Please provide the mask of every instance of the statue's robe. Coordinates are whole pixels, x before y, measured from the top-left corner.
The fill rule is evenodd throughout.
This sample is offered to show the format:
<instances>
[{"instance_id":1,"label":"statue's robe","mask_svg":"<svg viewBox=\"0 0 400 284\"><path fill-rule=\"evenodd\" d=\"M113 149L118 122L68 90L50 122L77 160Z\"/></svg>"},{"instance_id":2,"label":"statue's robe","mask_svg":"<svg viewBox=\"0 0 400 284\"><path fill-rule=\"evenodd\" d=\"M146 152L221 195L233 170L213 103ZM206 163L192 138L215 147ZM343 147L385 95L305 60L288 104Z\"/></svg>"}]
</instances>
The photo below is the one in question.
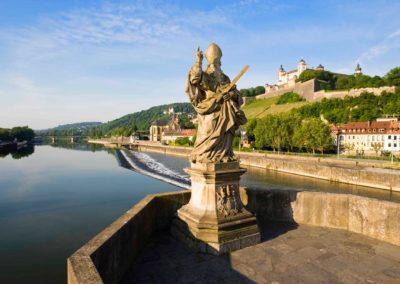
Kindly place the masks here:
<instances>
[{"instance_id":1,"label":"statue's robe","mask_svg":"<svg viewBox=\"0 0 400 284\"><path fill-rule=\"evenodd\" d=\"M244 112L239 109L242 103L242 99L238 91L234 88L229 92L230 100L219 99L223 87L230 83L230 80L225 74L198 70L193 67L188 76L187 89L186 91L190 99L192 104L198 115L198 128L196 141L190 157L191 162L223 162L236 161L237 159L233 153L232 146L235 130L246 122L246 118Z\"/></svg>"}]
</instances>

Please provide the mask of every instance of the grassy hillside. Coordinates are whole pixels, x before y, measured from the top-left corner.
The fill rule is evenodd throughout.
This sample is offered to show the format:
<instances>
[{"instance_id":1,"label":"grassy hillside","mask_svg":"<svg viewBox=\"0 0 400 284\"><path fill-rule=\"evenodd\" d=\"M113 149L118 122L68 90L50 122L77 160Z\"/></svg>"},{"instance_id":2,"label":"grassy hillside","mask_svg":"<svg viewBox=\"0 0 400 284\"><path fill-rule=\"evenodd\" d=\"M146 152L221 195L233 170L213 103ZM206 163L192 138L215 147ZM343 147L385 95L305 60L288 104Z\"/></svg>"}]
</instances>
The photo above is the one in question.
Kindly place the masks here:
<instances>
[{"instance_id":1,"label":"grassy hillside","mask_svg":"<svg viewBox=\"0 0 400 284\"><path fill-rule=\"evenodd\" d=\"M308 102L300 102L290 103L278 105L276 104L281 96L277 96L271 98L259 100L255 100L246 105L242 108L246 115L248 119L255 118L262 118L268 114L272 114L286 112L298 107L304 106Z\"/></svg>"}]
</instances>

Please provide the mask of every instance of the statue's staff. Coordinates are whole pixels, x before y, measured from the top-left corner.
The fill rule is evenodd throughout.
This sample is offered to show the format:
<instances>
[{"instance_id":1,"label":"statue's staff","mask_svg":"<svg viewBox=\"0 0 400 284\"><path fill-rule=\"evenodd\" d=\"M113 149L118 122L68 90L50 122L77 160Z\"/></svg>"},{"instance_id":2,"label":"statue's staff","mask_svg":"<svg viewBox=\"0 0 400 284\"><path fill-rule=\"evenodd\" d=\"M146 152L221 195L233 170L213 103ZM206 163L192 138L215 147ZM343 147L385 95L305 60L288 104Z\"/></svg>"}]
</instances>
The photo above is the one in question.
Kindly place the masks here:
<instances>
[{"instance_id":1,"label":"statue's staff","mask_svg":"<svg viewBox=\"0 0 400 284\"><path fill-rule=\"evenodd\" d=\"M217 99L217 102L221 102L222 99L229 100L229 101L231 105L235 110L237 113L240 109L240 105L239 107L232 103L229 99L229 97L225 99L224 96L226 94L230 91L244 74L249 68L251 66L247 65L241 70L241 71L227 86L223 87L221 93L220 91L219 95Z\"/></svg>"},{"instance_id":2,"label":"statue's staff","mask_svg":"<svg viewBox=\"0 0 400 284\"><path fill-rule=\"evenodd\" d=\"M232 88L239 80L243 75L249 68L251 66L247 65L246 65L238 75L233 79L231 83L230 83L225 87L222 89L221 94L222 95L229 92Z\"/></svg>"}]
</instances>

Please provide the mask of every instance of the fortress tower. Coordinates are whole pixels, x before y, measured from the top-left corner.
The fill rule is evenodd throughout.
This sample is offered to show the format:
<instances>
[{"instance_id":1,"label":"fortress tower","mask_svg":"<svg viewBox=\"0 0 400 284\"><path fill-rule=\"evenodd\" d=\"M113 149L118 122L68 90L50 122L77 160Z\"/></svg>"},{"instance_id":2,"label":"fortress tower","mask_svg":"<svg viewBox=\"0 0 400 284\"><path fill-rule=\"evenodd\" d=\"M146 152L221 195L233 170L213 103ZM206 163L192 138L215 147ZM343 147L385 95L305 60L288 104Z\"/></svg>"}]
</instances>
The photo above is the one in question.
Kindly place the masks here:
<instances>
[{"instance_id":1,"label":"fortress tower","mask_svg":"<svg viewBox=\"0 0 400 284\"><path fill-rule=\"evenodd\" d=\"M298 65L297 76L298 77L299 77L301 73L307 69L307 65L303 58L299 61Z\"/></svg>"},{"instance_id":2,"label":"fortress tower","mask_svg":"<svg viewBox=\"0 0 400 284\"><path fill-rule=\"evenodd\" d=\"M362 73L362 68L361 68L359 63L358 63L355 69L355 71L354 75L361 75Z\"/></svg>"}]
</instances>

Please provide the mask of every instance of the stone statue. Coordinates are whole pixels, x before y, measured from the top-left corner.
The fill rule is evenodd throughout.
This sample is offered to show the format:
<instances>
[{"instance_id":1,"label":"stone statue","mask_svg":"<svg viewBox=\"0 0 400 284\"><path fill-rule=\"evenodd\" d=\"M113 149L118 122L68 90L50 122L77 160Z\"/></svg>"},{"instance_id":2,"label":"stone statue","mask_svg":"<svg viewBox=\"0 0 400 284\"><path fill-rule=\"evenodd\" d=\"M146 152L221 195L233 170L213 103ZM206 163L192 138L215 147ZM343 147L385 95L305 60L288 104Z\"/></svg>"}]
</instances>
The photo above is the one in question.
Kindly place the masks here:
<instances>
[{"instance_id":1,"label":"stone statue","mask_svg":"<svg viewBox=\"0 0 400 284\"><path fill-rule=\"evenodd\" d=\"M240 195L240 178L246 171L240 165L232 150L232 144L236 129L247 121L245 115L240 109L242 102L240 95L235 86L236 83L250 66L246 66L232 81L221 71L221 49L213 42L206 50L207 68L204 72L202 66L203 55L199 48L196 53L196 62L189 72L187 86L187 94L198 115L198 129L196 142L190 158L192 163L185 171L190 175L191 183L191 195L189 203L177 210L177 216L171 229L172 234L199 251L216 254L221 254L256 244L260 242L260 235L255 216L244 207Z\"/></svg>"},{"instance_id":2,"label":"stone statue","mask_svg":"<svg viewBox=\"0 0 400 284\"><path fill-rule=\"evenodd\" d=\"M218 45L211 43L206 50L205 54L207 61L207 69L203 72L202 67L203 54L198 47L196 53L196 61L189 72L186 92L198 115L198 129L196 141L190 159L194 163L198 162L203 163L209 163L230 162L237 161L232 149L232 144L235 133L239 126L247 122L244 112L239 108L243 102L239 92L235 86L229 87L231 82L228 76L224 74L221 68L221 62L222 52Z\"/></svg>"}]
</instances>

